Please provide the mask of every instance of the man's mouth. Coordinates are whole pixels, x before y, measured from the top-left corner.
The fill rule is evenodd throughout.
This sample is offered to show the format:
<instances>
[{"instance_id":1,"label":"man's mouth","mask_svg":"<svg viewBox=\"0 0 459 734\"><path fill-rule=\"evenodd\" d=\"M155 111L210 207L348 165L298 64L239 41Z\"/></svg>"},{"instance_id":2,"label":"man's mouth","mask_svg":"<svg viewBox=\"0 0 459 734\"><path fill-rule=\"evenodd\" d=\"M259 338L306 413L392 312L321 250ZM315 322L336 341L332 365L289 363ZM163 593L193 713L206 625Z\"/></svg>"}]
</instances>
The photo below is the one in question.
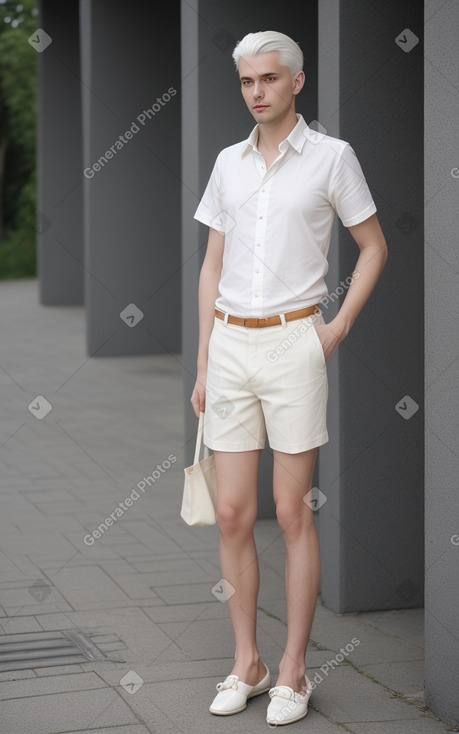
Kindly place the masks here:
<instances>
[{"instance_id":1,"label":"man's mouth","mask_svg":"<svg viewBox=\"0 0 459 734\"><path fill-rule=\"evenodd\" d=\"M267 105L257 105L253 107L255 108L254 109L258 110L265 109L269 106Z\"/></svg>"}]
</instances>

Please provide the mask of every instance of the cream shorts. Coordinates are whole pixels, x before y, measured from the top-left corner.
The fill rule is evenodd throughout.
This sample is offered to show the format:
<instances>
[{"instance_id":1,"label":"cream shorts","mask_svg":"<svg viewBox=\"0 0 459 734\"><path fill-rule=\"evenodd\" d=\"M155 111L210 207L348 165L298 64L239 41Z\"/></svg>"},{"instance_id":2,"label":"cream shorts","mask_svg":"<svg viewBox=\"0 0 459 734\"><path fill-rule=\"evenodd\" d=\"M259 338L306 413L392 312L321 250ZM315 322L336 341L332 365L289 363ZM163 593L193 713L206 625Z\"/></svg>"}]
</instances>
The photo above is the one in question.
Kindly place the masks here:
<instances>
[{"instance_id":1,"label":"cream shorts","mask_svg":"<svg viewBox=\"0 0 459 734\"><path fill-rule=\"evenodd\" d=\"M319 313L282 324L260 328L226 324L216 317L209 341L204 428L204 442L210 449L225 451L244 451L264 448L267 434L271 448L288 453L297 453L322 445L329 440L326 423L326 413L328 394L328 378L324 353L315 325L324 324L323 314Z\"/></svg>"}]
</instances>

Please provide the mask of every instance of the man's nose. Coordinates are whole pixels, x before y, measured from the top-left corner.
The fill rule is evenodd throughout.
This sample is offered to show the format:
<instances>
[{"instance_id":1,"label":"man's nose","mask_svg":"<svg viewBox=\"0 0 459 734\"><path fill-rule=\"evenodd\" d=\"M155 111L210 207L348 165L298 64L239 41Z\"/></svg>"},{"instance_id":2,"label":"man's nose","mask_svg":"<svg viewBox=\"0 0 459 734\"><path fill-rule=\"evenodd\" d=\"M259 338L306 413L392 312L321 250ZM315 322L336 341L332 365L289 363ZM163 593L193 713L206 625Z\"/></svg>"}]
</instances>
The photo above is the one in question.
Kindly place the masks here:
<instances>
[{"instance_id":1,"label":"man's nose","mask_svg":"<svg viewBox=\"0 0 459 734\"><path fill-rule=\"evenodd\" d=\"M261 84L256 82L254 84L253 90L253 94L254 98L259 98L257 97L261 96Z\"/></svg>"}]
</instances>

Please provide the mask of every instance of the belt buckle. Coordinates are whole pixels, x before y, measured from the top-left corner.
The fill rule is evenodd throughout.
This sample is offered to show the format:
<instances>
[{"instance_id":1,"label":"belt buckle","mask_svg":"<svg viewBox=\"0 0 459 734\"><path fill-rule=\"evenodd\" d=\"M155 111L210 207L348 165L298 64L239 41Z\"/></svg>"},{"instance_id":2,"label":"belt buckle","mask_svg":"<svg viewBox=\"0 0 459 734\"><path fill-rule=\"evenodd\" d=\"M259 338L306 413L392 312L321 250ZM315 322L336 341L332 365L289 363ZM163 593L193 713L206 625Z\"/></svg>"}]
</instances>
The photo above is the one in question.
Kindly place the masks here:
<instances>
[{"instance_id":1,"label":"belt buckle","mask_svg":"<svg viewBox=\"0 0 459 734\"><path fill-rule=\"evenodd\" d=\"M248 318L244 318L244 326L251 327L257 327L259 321L263 320L265 319L261 319L249 317Z\"/></svg>"}]
</instances>

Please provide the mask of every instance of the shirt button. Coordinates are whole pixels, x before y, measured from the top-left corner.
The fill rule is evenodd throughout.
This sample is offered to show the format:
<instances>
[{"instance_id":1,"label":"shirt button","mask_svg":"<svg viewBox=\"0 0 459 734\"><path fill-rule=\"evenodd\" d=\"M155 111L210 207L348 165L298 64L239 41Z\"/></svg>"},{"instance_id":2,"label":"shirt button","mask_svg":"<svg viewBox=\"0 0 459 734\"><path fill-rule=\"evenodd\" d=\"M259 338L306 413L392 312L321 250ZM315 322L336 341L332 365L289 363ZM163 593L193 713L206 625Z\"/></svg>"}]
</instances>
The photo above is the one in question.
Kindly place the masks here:
<instances>
[{"instance_id":1,"label":"shirt button","mask_svg":"<svg viewBox=\"0 0 459 734\"><path fill-rule=\"evenodd\" d=\"M260 190L263 192L266 190L263 188Z\"/></svg>"},{"instance_id":2,"label":"shirt button","mask_svg":"<svg viewBox=\"0 0 459 734\"><path fill-rule=\"evenodd\" d=\"M257 247L260 247L261 245L261 243L257 243Z\"/></svg>"},{"instance_id":3,"label":"shirt button","mask_svg":"<svg viewBox=\"0 0 459 734\"><path fill-rule=\"evenodd\" d=\"M264 217L261 215L260 214L259 219L262 219Z\"/></svg>"},{"instance_id":4,"label":"shirt button","mask_svg":"<svg viewBox=\"0 0 459 734\"><path fill-rule=\"evenodd\" d=\"M259 294L257 293L253 294L256 296L254 297L258 297Z\"/></svg>"},{"instance_id":5,"label":"shirt button","mask_svg":"<svg viewBox=\"0 0 459 734\"><path fill-rule=\"evenodd\" d=\"M258 273L259 273L259 269L255 269L255 272Z\"/></svg>"}]
</instances>

